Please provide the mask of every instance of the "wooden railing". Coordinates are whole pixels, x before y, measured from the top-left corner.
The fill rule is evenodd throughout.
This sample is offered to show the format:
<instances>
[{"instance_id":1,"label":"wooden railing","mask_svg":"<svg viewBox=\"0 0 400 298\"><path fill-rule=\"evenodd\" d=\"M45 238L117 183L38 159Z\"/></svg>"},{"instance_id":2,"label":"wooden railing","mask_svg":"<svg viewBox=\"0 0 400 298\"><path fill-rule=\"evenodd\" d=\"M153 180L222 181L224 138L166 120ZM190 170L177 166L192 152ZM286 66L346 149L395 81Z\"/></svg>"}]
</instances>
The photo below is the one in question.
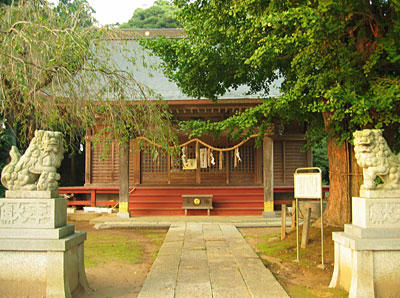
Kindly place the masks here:
<instances>
[{"instance_id":1,"label":"wooden railing","mask_svg":"<svg viewBox=\"0 0 400 298\"><path fill-rule=\"evenodd\" d=\"M66 198L67 196L69 206L89 206L93 207L98 206L115 206L119 202L114 200L97 200L96 195L99 194L119 194L119 187L88 187L82 186L80 187L60 187L59 190L60 194L64 194ZM274 186L274 193L294 193L294 186ZM90 194L90 200L74 199L68 199L73 197L78 194ZM274 204L277 205L287 204L288 205L292 204L293 200L274 200ZM323 199L327 201L327 193L329 193L329 186L323 186ZM130 194L136 189L134 188L130 188Z\"/></svg>"},{"instance_id":2,"label":"wooden railing","mask_svg":"<svg viewBox=\"0 0 400 298\"><path fill-rule=\"evenodd\" d=\"M98 206L115 206L119 202L114 200L110 200L102 201L97 199L96 194L119 194L119 188L115 187L87 187L81 186L83 187L59 187L59 194L64 194L68 201L68 206L89 206L93 207ZM77 194L90 194L90 200L86 200L70 199L68 197L73 197Z\"/></svg>"}]
</instances>

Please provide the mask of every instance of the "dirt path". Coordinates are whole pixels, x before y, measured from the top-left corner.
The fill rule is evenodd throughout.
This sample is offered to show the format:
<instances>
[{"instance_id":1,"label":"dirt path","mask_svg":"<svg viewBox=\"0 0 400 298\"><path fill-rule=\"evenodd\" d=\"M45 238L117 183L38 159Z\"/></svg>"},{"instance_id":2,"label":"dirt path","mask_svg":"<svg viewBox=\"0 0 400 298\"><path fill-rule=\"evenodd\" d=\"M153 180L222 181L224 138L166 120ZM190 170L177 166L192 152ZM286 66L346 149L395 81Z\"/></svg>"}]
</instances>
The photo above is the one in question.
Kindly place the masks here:
<instances>
[{"instance_id":1,"label":"dirt path","mask_svg":"<svg viewBox=\"0 0 400 298\"><path fill-rule=\"evenodd\" d=\"M94 265L85 255L86 273L90 287L95 290L88 293L79 293L76 297L80 298L95 297L129 298L133 297L137 297L155 258L165 236L167 230L135 230L131 229L121 230L96 230L87 222L69 222L75 225L76 230L88 233L88 239L85 243L85 254L91 255L97 252L98 256L92 256L96 262ZM131 242L139 245L133 247L136 251L131 252L138 255L137 263L122 259L114 258L102 258L101 254L107 254L107 251L115 250L118 255L117 247L113 247L113 239L127 243ZM105 239L112 244L107 248L102 247L100 242L100 248L93 243L89 243L93 238L95 242L99 239Z\"/></svg>"},{"instance_id":2,"label":"dirt path","mask_svg":"<svg viewBox=\"0 0 400 298\"><path fill-rule=\"evenodd\" d=\"M288 235L286 239L282 241L280 239L280 227L278 228L252 228L240 229L240 231L250 245L257 253L263 261L266 266L270 269L281 284L292 298L306 298L323 297L340 298L347 297L347 293L341 290L331 289L328 287L332 276L334 257L334 250L332 238L332 232L338 229L325 228L324 249L325 269L320 269L316 266L321 264L321 253L320 230L315 228L310 228L310 242L308 248L300 250L300 263L295 262L296 256L296 233L287 228Z\"/></svg>"}]
</instances>

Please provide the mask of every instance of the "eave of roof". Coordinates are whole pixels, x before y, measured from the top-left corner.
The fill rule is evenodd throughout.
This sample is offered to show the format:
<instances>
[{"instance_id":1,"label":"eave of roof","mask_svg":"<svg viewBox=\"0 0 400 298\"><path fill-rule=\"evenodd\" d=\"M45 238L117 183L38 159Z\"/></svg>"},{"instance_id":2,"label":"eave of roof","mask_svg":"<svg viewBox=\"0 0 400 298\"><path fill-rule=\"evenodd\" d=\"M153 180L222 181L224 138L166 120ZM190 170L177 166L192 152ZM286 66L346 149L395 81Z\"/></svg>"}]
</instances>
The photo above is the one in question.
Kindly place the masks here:
<instances>
[{"instance_id":1,"label":"eave of roof","mask_svg":"<svg viewBox=\"0 0 400 298\"><path fill-rule=\"evenodd\" d=\"M185 38L186 34L183 28L164 28L166 29L160 28L162 29L122 29L118 30L116 34L109 40L137 40L143 38L154 38L159 36L163 36L167 38Z\"/></svg>"}]
</instances>

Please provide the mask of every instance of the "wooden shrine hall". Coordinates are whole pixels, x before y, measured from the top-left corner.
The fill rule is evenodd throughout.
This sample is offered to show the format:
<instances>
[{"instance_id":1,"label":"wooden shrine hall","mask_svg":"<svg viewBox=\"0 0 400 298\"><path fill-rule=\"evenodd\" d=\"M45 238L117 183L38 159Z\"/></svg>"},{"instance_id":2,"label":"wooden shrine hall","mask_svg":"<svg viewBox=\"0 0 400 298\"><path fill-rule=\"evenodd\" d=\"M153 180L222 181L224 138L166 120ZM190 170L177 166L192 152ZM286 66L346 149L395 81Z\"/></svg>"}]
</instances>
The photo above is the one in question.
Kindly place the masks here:
<instances>
[{"instance_id":1,"label":"wooden shrine hall","mask_svg":"<svg viewBox=\"0 0 400 298\"><path fill-rule=\"evenodd\" d=\"M306 143L304 135L304 128L293 123L284 127L271 125L270 131L264 136L261 148L255 147L255 135L244 141L231 141L225 133L216 139L211 136L204 136L198 139L189 140L185 134L178 135L180 148L180 156L174 158L166 154L152 155L150 150L138 150L137 140L131 140L129 154L129 200L127 208L131 216L140 215L206 215L209 211L210 215L258 215L273 213L275 207L287 192L289 197L293 197L293 174L296 168L312 166L312 158L311 151L303 152L302 148ZM229 92L219 99L216 103L205 99L194 99L182 94L176 85L168 80L159 70L154 70L150 77L147 70L136 68L137 79L162 95L175 119L180 120L199 119L215 121L225 119L235 113L257 105L263 101L256 96L245 95L247 90L245 86ZM85 185L80 187L61 187L60 192L69 195L69 205L114 205L118 203L120 168L120 156L117 142L112 142L110 153L106 159L101 158L105 149L101 143L92 146L92 133L88 132L86 136L85 163ZM140 34L149 38L161 34L171 38L179 38L178 30L134 30L135 34ZM127 42L137 53L141 45L133 38ZM200 201L194 200L192 206L185 208L185 198L192 198ZM148 63L161 63L153 55ZM202 208L196 208L203 205L203 199L210 204ZM142 143L146 144L146 139L142 138ZM118 39L109 42L117 43ZM278 92L272 88L272 92Z\"/></svg>"}]
</instances>

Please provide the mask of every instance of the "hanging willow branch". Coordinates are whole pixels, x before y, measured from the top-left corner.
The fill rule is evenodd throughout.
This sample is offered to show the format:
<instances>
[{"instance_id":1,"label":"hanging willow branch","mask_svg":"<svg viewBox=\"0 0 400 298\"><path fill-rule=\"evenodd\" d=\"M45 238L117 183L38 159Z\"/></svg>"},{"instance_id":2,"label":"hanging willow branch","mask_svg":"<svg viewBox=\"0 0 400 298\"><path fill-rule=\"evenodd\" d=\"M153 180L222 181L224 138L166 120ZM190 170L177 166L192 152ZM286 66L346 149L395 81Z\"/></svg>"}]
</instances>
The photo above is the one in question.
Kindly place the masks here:
<instances>
[{"instance_id":1,"label":"hanging willow branch","mask_svg":"<svg viewBox=\"0 0 400 298\"><path fill-rule=\"evenodd\" d=\"M91 15L84 3L66 17L44 0L19 1L17 6L0 6L0 97L1 101L0 112L2 122L12 128L18 134L17 139L28 143L35 129L59 130L67 134L72 144L80 140L87 130L100 124L105 128L94 131L99 141L107 143L104 138L116 140L120 142L128 142L130 138L143 135L166 148L176 141L170 121L170 117L166 105L159 101L149 100L156 98L150 89L135 80L133 72L127 69L134 69L138 59L133 50L125 46L130 40L122 40L120 31L81 25L82 15Z\"/></svg>"}]
</instances>

